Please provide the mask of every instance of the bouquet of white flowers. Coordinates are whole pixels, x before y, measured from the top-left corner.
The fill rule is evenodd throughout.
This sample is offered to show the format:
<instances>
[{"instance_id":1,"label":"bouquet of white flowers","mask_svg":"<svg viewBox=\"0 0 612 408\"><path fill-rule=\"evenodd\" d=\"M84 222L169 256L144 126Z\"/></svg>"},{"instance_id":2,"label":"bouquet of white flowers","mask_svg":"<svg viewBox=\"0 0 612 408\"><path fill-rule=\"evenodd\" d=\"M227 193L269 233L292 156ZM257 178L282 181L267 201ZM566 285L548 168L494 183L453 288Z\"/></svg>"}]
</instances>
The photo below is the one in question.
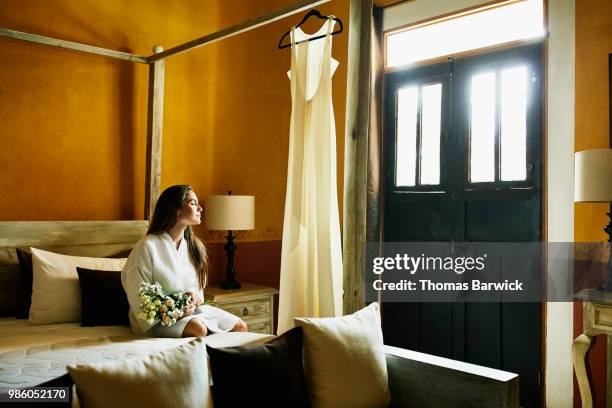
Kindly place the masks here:
<instances>
[{"instance_id":1,"label":"bouquet of white flowers","mask_svg":"<svg viewBox=\"0 0 612 408\"><path fill-rule=\"evenodd\" d=\"M182 292L178 292L165 294L159 282L152 283L142 282L139 288L139 295L141 299L139 318L146 321L150 324L154 324L155 320L160 320L162 326L170 326L175 323L184 316L184 308L192 301L191 297Z\"/></svg>"}]
</instances>

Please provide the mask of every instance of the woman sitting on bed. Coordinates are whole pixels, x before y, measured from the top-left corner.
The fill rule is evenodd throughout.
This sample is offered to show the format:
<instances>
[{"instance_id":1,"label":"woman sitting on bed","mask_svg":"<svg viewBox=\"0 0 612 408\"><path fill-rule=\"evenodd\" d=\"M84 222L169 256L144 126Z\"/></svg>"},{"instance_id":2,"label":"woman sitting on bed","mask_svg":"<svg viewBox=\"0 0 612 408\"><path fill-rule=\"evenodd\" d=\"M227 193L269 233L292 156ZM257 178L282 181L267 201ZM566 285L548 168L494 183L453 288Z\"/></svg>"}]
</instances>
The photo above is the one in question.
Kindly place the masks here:
<instances>
[{"instance_id":1,"label":"woman sitting on bed","mask_svg":"<svg viewBox=\"0 0 612 408\"><path fill-rule=\"evenodd\" d=\"M168 188L160 195L146 236L133 249L121 273L122 283L130 305L129 315L132 331L136 334L145 334L156 337L182 337L205 336L209 333L233 331L247 331L247 325L240 318L222 310L208 305L203 305L203 291L207 280L208 260L204 244L192 233L192 225L200 225L203 208L199 205L197 197L189 185L177 185ZM184 317L171 326L162 326L158 323L151 325L144 320L137 318L140 308L139 286L141 282L159 282L166 293L183 291L192 297L192 302L184 311Z\"/></svg>"}]
</instances>

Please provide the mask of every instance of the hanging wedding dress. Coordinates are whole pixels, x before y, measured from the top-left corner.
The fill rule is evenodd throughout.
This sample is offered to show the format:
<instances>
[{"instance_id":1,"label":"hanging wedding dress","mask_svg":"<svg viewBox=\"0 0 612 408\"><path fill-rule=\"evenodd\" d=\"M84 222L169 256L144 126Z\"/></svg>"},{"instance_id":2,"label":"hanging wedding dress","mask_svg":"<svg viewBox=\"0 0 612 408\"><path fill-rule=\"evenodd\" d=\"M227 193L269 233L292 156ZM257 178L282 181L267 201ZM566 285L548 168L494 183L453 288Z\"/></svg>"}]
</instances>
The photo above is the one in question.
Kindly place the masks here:
<instances>
[{"instance_id":1,"label":"hanging wedding dress","mask_svg":"<svg viewBox=\"0 0 612 408\"><path fill-rule=\"evenodd\" d=\"M288 172L282 246L278 330L279 334L293 327L293 318L302 316L315 317L328 317L340 315L342 308L342 259L337 194L336 167L336 138L332 99L331 78L339 63L331 58L331 34L335 22L331 16L316 34L307 35L299 28L293 28L291 34L291 68L289 75L291 82L292 109L290 133ZM295 43L326 33L325 39Z\"/></svg>"}]
</instances>

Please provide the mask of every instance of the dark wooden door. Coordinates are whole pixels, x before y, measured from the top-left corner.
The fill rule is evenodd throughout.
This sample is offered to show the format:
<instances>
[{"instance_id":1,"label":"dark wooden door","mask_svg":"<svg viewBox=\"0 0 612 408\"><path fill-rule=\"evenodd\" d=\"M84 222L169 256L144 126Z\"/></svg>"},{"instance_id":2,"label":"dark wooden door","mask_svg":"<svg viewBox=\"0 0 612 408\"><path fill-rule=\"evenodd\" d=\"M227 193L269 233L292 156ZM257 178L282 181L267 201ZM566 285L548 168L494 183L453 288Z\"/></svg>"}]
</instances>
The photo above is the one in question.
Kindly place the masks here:
<instances>
[{"instance_id":1,"label":"dark wooden door","mask_svg":"<svg viewBox=\"0 0 612 408\"><path fill-rule=\"evenodd\" d=\"M541 240L541 212L542 46L537 44L387 74L385 78L385 174L384 238L386 242L428 241L443 242L536 242ZM385 303L383 307L383 327L386 343L415 350L518 373L520 377L521 406L540 406L541 315L539 303L456 303Z\"/></svg>"}]
</instances>

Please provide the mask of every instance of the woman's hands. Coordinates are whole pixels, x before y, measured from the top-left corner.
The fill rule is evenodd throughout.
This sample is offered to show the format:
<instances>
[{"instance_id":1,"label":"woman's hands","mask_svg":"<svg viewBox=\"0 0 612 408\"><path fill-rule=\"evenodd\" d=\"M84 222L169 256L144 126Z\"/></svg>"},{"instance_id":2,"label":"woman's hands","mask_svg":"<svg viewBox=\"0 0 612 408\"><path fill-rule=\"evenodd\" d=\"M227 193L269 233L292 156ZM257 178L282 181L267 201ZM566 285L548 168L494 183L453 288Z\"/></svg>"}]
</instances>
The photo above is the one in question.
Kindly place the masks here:
<instances>
[{"instance_id":1,"label":"woman's hands","mask_svg":"<svg viewBox=\"0 0 612 408\"><path fill-rule=\"evenodd\" d=\"M185 294L191 297L191 301L184 310L184 316L188 316L192 315L196 308L203 303L203 300L199 297L198 293L191 291L186 291Z\"/></svg>"}]
</instances>

